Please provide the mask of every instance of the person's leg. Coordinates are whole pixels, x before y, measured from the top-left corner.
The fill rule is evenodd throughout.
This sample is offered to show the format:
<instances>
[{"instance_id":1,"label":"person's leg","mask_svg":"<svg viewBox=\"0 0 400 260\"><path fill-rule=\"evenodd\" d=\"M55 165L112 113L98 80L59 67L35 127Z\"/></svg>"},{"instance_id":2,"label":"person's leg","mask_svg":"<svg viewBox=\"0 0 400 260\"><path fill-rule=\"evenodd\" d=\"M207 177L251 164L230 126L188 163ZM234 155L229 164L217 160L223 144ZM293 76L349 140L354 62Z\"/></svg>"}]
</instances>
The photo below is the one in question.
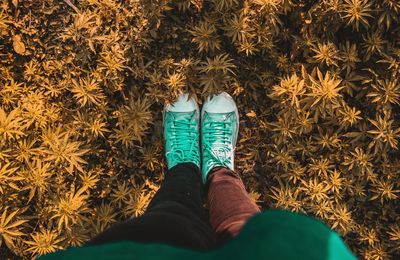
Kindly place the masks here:
<instances>
[{"instance_id":1,"label":"person's leg","mask_svg":"<svg viewBox=\"0 0 400 260\"><path fill-rule=\"evenodd\" d=\"M237 235L247 220L255 214L261 212L257 205L253 202L249 196L239 175L235 172L229 169L221 167L217 167L209 172L208 183L208 195L209 217L211 225L216 233L218 239L218 243L222 244Z\"/></svg>"},{"instance_id":2,"label":"person's leg","mask_svg":"<svg viewBox=\"0 0 400 260\"><path fill-rule=\"evenodd\" d=\"M164 182L151 201L145 214L141 217L116 225L93 239L90 243L95 244L120 240L132 240L142 242L162 242L195 249L209 249L214 247L216 241L215 234L210 225L202 207L202 193L203 185L200 171L199 130L199 108L196 101L186 94L180 96L176 103L165 105L163 117L165 148L165 153L168 170Z\"/></svg>"},{"instance_id":3,"label":"person's leg","mask_svg":"<svg viewBox=\"0 0 400 260\"><path fill-rule=\"evenodd\" d=\"M221 243L236 235L247 219L259 211L258 207L249 197L239 176L234 171L234 153L237 141L239 128L239 115L237 107L232 97L228 94L224 92L223 93L209 97L204 104L202 111L202 120L201 124L202 138L202 151L203 157L202 166L202 175L204 184L208 181L209 186L208 193L208 201L210 213L210 222L216 232Z\"/></svg>"},{"instance_id":4,"label":"person's leg","mask_svg":"<svg viewBox=\"0 0 400 260\"><path fill-rule=\"evenodd\" d=\"M195 164L189 163L183 163L175 166L167 172L164 182L151 201L145 213L141 216L112 226L91 240L87 245L94 245L124 240L128 240L147 243L152 242L165 243L177 246L201 250L206 249L213 249L216 245L216 240L215 233L209 223L202 201L203 186L199 169Z\"/></svg>"}]
</instances>

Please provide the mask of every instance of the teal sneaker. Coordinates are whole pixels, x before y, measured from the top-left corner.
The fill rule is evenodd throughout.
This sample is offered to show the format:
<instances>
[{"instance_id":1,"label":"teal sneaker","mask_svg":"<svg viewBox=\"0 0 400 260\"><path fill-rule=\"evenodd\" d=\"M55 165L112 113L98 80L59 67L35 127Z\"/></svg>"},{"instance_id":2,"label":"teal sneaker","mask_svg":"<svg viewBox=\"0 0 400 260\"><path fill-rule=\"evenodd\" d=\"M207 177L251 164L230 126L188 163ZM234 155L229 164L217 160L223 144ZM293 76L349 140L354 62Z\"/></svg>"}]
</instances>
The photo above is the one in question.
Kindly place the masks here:
<instances>
[{"instance_id":1,"label":"teal sneaker","mask_svg":"<svg viewBox=\"0 0 400 260\"><path fill-rule=\"evenodd\" d=\"M202 171L203 183L206 183L209 171L218 166L226 167L234 171L234 152L237 140L239 127L239 116L237 107L232 97L223 91L223 93L209 97L207 99L203 106L201 114L201 131L202 135L201 139L202 149Z\"/></svg>"},{"instance_id":2,"label":"teal sneaker","mask_svg":"<svg viewBox=\"0 0 400 260\"><path fill-rule=\"evenodd\" d=\"M195 164L200 167L199 135L199 107L197 103L193 98L188 99L188 93L180 96L176 102L172 104L168 104L164 107L163 116L164 133L167 167L169 169L180 163L190 162Z\"/></svg>"}]
</instances>

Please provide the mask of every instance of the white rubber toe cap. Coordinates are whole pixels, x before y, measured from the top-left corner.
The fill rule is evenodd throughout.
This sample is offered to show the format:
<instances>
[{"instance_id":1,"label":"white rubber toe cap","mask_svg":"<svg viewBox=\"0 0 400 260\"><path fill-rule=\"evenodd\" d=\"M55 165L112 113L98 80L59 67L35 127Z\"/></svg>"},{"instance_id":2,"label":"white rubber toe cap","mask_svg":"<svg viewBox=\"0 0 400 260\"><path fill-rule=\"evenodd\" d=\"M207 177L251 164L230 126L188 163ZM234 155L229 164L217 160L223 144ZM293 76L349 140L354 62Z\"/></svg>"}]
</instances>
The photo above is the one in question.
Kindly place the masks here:
<instances>
[{"instance_id":1,"label":"white rubber toe cap","mask_svg":"<svg viewBox=\"0 0 400 260\"><path fill-rule=\"evenodd\" d=\"M199 110L198 105L194 98L193 97L188 100L188 94L182 94L175 103L171 104L167 104L165 107L165 111L178 112L191 112L196 110L198 111Z\"/></svg>"},{"instance_id":2,"label":"white rubber toe cap","mask_svg":"<svg viewBox=\"0 0 400 260\"><path fill-rule=\"evenodd\" d=\"M212 97L208 97L206 101L203 106L203 111L210 113L229 113L235 111L237 111L237 108L235 102L231 96L227 93L223 92L217 95L213 95Z\"/></svg>"}]
</instances>

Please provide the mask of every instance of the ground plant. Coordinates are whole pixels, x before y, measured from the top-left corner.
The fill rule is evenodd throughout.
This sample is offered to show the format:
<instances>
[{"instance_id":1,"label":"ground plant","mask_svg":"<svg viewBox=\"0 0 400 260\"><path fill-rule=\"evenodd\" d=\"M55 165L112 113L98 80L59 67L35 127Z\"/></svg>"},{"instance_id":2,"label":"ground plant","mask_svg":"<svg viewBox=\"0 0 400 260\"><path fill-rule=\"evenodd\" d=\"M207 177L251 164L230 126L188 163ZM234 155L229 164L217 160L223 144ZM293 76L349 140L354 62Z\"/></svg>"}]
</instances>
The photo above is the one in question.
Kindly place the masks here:
<instances>
[{"instance_id":1,"label":"ground plant","mask_svg":"<svg viewBox=\"0 0 400 260\"><path fill-rule=\"evenodd\" d=\"M201 103L205 96L223 91L230 93L236 101L240 111L240 132L236 156L236 169L241 175L252 198L264 210L278 208L303 213L321 220L338 232L353 252L361 259L399 259L400 251L400 1L394 0L0 0L0 259L31 259L43 254L81 245L114 223L141 215L162 181L166 172L162 134L162 108L165 102L173 102L182 92L188 92Z\"/></svg>"}]
</instances>

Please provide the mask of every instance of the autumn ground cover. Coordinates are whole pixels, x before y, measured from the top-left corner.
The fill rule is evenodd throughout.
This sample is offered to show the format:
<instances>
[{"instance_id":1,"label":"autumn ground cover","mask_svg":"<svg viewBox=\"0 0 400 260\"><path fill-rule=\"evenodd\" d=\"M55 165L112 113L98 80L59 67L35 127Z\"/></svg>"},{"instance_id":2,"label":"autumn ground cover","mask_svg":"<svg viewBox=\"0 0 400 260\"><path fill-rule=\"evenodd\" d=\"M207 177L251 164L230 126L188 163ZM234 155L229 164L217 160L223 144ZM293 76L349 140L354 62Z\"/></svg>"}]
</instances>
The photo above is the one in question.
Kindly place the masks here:
<instances>
[{"instance_id":1,"label":"autumn ground cover","mask_svg":"<svg viewBox=\"0 0 400 260\"><path fill-rule=\"evenodd\" d=\"M396 0L152 0L0 0L0 258L31 258L41 254L80 245L115 222L140 215L162 181L165 171L163 149L161 112L164 102L173 102L181 92L188 91L200 101L209 94L226 91L234 97L239 107L241 128L236 156L236 167L252 197L262 209L279 208L301 212L320 219L338 232L356 255L363 259L394 259L400 257L400 154L399 150L400 126L400 2Z\"/></svg>"}]
</instances>

